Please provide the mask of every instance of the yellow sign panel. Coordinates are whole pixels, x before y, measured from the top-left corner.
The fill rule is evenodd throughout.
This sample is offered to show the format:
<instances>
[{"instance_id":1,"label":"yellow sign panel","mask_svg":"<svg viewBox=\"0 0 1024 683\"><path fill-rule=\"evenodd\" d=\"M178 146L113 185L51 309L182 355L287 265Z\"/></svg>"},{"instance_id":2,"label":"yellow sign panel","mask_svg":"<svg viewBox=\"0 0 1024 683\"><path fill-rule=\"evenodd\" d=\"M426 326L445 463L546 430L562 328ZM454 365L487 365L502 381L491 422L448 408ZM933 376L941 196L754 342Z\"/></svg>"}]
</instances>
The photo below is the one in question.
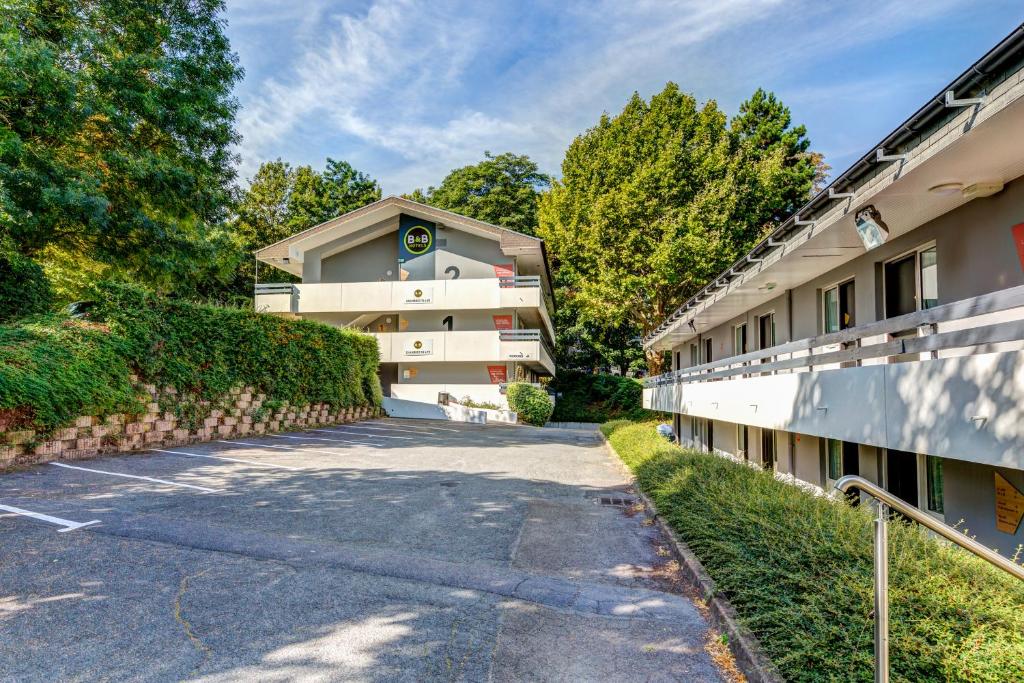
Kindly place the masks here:
<instances>
[{"instance_id":1,"label":"yellow sign panel","mask_svg":"<svg viewBox=\"0 0 1024 683\"><path fill-rule=\"evenodd\" d=\"M996 526L999 531L1010 534L1015 534L1024 515L1024 494L997 472L994 474L995 480Z\"/></svg>"}]
</instances>

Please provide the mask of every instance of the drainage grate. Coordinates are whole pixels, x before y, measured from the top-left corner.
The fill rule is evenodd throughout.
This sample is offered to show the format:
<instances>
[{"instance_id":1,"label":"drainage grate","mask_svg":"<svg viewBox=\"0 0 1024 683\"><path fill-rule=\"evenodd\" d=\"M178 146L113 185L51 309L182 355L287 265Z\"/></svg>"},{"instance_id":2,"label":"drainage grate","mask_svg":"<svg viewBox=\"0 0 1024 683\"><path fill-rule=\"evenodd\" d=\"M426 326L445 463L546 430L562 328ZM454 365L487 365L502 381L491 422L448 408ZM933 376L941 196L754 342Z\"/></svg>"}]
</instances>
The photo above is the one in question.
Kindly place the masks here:
<instances>
[{"instance_id":1,"label":"drainage grate","mask_svg":"<svg viewBox=\"0 0 1024 683\"><path fill-rule=\"evenodd\" d=\"M600 504L608 506L629 507L633 506L635 503L635 499L606 496L599 497Z\"/></svg>"}]
</instances>

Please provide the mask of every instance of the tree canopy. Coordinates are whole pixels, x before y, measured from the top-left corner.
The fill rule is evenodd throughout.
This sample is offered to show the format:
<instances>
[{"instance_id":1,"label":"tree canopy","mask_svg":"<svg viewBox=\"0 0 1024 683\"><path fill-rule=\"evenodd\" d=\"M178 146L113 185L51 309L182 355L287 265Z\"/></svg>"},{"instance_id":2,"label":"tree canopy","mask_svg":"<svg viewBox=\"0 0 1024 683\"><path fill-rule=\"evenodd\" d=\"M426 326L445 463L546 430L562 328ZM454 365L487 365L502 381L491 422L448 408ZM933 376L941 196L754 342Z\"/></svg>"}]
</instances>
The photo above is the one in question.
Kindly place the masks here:
<instances>
[{"instance_id":1,"label":"tree canopy","mask_svg":"<svg viewBox=\"0 0 1024 683\"><path fill-rule=\"evenodd\" d=\"M37 258L49 246L119 264L125 270L155 283L207 277L211 271L200 264L215 264L223 235L209 229L224 219L234 172L230 147L239 140L233 126L237 104L230 92L243 73L225 35L221 0L168 0L158 3L122 2L118 0L7 0L0 35L0 229L21 252Z\"/></svg>"},{"instance_id":2,"label":"tree canopy","mask_svg":"<svg viewBox=\"0 0 1024 683\"><path fill-rule=\"evenodd\" d=\"M349 163L328 158L325 169L319 173L310 166L293 167L280 159L262 164L253 177L248 188L241 192L235 205L235 217L231 224L231 229L240 247L246 254L290 236L295 233L381 199L381 190L377 182L365 174L354 169ZM251 286L255 276L252 260L248 255L238 272L237 292L241 294L251 294Z\"/></svg>"},{"instance_id":3,"label":"tree canopy","mask_svg":"<svg viewBox=\"0 0 1024 683\"><path fill-rule=\"evenodd\" d=\"M560 344L579 353L581 344L610 347L619 362L630 359L624 344L637 348L638 339L655 328L670 311L738 257L779 220L807 198L815 180L818 158L809 153L805 130L791 125L789 110L771 94L759 90L730 122L714 101L701 105L672 82L647 102L635 93L618 116L603 115L597 125L573 140L562 163L562 176L540 200L538 236L544 238L555 266L561 330L571 336ZM661 357L651 353L646 360L651 371L660 370Z\"/></svg>"},{"instance_id":4,"label":"tree canopy","mask_svg":"<svg viewBox=\"0 0 1024 683\"><path fill-rule=\"evenodd\" d=\"M482 162L452 170L437 187L429 187L426 192L417 188L408 198L530 235L536 234L539 195L550 186L550 180L528 156L505 153L496 156L487 151Z\"/></svg>"}]
</instances>

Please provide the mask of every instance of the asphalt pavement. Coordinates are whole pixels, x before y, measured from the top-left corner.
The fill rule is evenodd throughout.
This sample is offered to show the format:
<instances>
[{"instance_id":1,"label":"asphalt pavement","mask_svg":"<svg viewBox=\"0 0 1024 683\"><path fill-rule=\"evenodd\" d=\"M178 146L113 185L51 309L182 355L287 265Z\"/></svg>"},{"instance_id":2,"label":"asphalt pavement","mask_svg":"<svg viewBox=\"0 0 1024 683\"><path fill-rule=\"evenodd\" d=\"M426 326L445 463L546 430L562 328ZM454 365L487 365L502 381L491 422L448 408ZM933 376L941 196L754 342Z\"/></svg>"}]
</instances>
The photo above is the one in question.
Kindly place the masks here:
<instances>
[{"instance_id":1,"label":"asphalt pavement","mask_svg":"<svg viewBox=\"0 0 1024 683\"><path fill-rule=\"evenodd\" d=\"M0 476L0 681L340 681L491 681L724 680L707 651L708 624L686 595L676 590L660 537L644 511L631 507L627 474L590 431L386 419L274 436L248 437L108 458L52 463Z\"/></svg>"}]
</instances>

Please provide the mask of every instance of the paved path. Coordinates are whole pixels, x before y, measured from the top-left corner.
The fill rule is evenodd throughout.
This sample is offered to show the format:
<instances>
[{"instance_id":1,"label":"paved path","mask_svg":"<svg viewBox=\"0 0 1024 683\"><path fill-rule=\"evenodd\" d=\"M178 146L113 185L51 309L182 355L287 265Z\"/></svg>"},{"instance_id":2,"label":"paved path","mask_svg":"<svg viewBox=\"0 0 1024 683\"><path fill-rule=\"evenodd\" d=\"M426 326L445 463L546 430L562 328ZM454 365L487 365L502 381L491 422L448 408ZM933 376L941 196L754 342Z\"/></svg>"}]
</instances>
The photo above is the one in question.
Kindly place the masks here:
<instances>
[{"instance_id":1,"label":"paved path","mask_svg":"<svg viewBox=\"0 0 1024 683\"><path fill-rule=\"evenodd\" d=\"M628 497L625 475L591 432L572 430L472 426L418 421L380 420L283 436L244 438L121 457L42 466L0 477L0 681L185 680L218 681L265 680L454 681L723 680L706 652L707 624L688 599L671 591L657 550L660 540L644 516L600 500Z\"/></svg>"}]
</instances>

